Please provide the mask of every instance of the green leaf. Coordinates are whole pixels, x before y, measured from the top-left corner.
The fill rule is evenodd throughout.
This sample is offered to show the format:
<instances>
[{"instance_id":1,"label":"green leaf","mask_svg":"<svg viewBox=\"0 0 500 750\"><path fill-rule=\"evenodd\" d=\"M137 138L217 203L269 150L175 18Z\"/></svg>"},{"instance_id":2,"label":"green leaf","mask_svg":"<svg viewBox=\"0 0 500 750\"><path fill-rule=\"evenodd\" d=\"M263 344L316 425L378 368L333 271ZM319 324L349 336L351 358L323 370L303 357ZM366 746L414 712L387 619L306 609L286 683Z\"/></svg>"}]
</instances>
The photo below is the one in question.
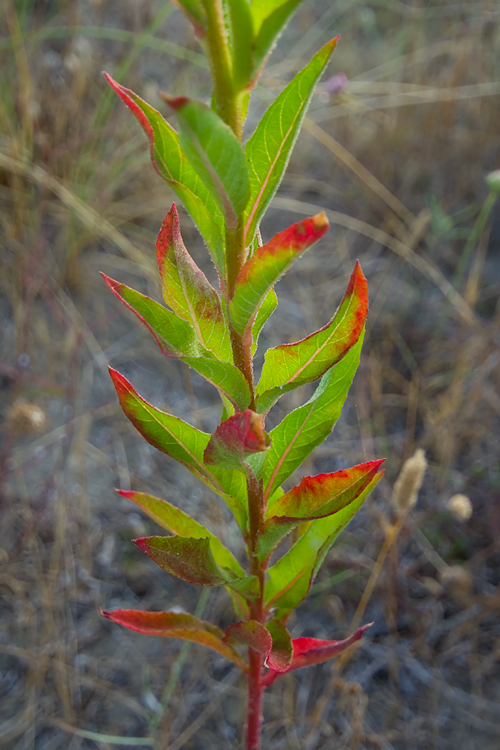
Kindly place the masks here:
<instances>
[{"instance_id":1,"label":"green leaf","mask_svg":"<svg viewBox=\"0 0 500 750\"><path fill-rule=\"evenodd\" d=\"M223 631L219 628L190 614L169 612L143 612L136 610L116 610L111 612L101 611L103 616L112 621L137 632L150 635L177 638L203 645L215 651L231 661L243 671L248 671L246 665L236 650L223 640Z\"/></svg>"},{"instance_id":2,"label":"green leaf","mask_svg":"<svg viewBox=\"0 0 500 750\"><path fill-rule=\"evenodd\" d=\"M246 459L253 454L260 453L267 450L270 445L270 440L264 429L262 416L257 414L249 409L242 413L237 413L227 419L219 425L212 436L204 453L204 462L209 465L216 465L220 467L244 471L244 464Z\"/></svg>"},{"instance_id":3,"label":"green leaf","mask_svg":"<svg viewBox=\"0 0 500 750\"><path fill-rule=\"evenodd\" d=\"M266 660L266 666L275 671L280 672L286 672L289 668L292 662L293 650L291 637L287 629L283 623L276 619L272 619L265 625L272 638L272 648Z\"/></svg>"},{"instance_id":4,"label":"green leaf","mask_svg":"<svg viewBox=\"0 0 500 750\"><path fill-rule=\"evenodd\" d=\"M331 432L339 417L354 375L358 366L363 338L363 333L357 342L349 351L344 358L328 371L322 378L314 394L307 403L288 414L285 418L270 434L272 445L268 452L264 476L264 497L270 509L278 496L278 488L306 458L316 446L320 445Z\"/></svg>"},{"instance_id":5,"label":"green leaf","mask_svg":"<svg viewBox=\"0 0 500 750\"><path fill-rule=\"evenodd\" d=\"M228 0L229 15L231 22L231 56L233 64L232 71L235 90L239 92L247 86L250 80L252 70L253 44L254 33L253 32L253 19L250 4L248 0Z\"/></svg>"},{"instance_id":6,"label":"green leaf","mask_svg":"<svg viewBox=\"0 0 500 750\"><path fill-rule=\"evenodd\" d=\"M247 500L245 479L241 473L229 470L211 469L203 463L203 454L211 437L178 418L159 410L139 396L128 380L116 370L108 368L117 393L121 407L127 417L148 442L156 448L186 466L189 470L221 496L228 506L241 528L245 531L247 522Z\"/></svg>"},{"instance_id":7,"label":"green leaf","mask_svg":"<svg viewBox=\"0 0 500 750\"><path fill-rule=\"evenodd\" d=\"M295 11L304 0L282 0L281 4L277 7L264 19L254 42L253 67L251 77L253 83L256 80L279 36Z\"/></svg>"},{"instance_id":8,"label":"green leaf","mask_svg":"<svg viewBox=\"0 0 500 750\"><path fill-rule=\"evenodd\" d=\"M260 334L263 327L276 308L278 303L277 296L273 288L267 294L257 312L252 328L252 349L251 351L253 357L256 351Z\"/></svg>"},{"instance_id":9,"label":"green leaf","mask_svg":"<svg viewBox=\"0 0 500 750\"><path fill-rule=\"evenodd\" d=\"M252 602L256 601L260 594L259 579L254 575L250 575L242 578L231 578L226 584L226 588L232 589L235 592L244 597L247 601Z\"/></svg>"},{"instance_id":10,"label":"green leaf","mask_svg":"<svg viewBox=\"0 0 500 750\"><path fill-rule=\"evenodd\" d=\"M304 477L299 484L276 500L266 513L266 520L260 531L257 547L258 560L267 559L279 541L301 522L326 517L337 513L354 501L370 482L378 471L384 459L368 462L337 472Z\"/></svg>"},{"instance_id":11,"label":"green leaf","mask_svg":"<svg viewBox=\"0 0 500 750\"><path fill-rule=\"evenodd\" d=\"M166 303L177 315L190 323L203 347L212 352L221 360L232 363L232 351L228 328L225 320L219 295L193 260L186 249L181 236L178 216L175 204L173 204L164 221L157 240L157 261L162 281L163 296Z\"/></svg>"},{"instance_id":12,"label":"green leaf","mask_svg":"<svg viewBox=\"0 0 500 750\"><path fill-rule=\"evenodd\" d=\"M224 569L217 564L212 553L209 538L197 538L174 536L153 536L134 540L136 545L142 550L164 570L181 579L194 585L207 586L225 586L230 579Z\"/></svg>"},{"instance_id":13,"label":"green leaf","mask_svg":"<svg viewBox=\"0 0 500 750\"><path fill-rule=\"evenodd\" d=\"M193 328L189 323L150 298L136 291L101 274L110 289L139 319L153 335L161 350L165 355L177 358L190 366L209 381L237 407L244 410L250 402L250 391L246 380L240 371L233 364L219 361L213 353L203 348Z\"/></svg>"},{"instance_id":14,"label":"green leaf","mask_svg":"<svg viewBox=\"0 0 500 750\"><path fill-rule=\"evenodd\" d=\"M116 490L120 495L134 502L140 507L157 523L172 534L183 537L202 538L209 538L211 551L215 560L218 565L230 569L237 576L242 578L246 576L245 572L234 556L221 542L218 537L208 531L205 527L183 511L165 500L153 496L146 493L132 491Z\"/></svg>"},{"instance_id":15,"label":"green leaf","mask_svg":"<svg viewBox=\"0 0 500 750\"><path fill-rule=\"evenodd\" d=\"M237 223L237 217L246 207L250 194L249 176L243 149L238 139L231 129L217 114L212 108L201 102L184 97L171 97L162 93L163 98L177 112L180 129L180 142L191 164L217 199L220 210L224 213L228 227L235 230Z\"/></svg>"},{"instance_id":16,"label":"green leaf","mask_svg":"<svg viewBox=\"0 0 500 750\"><path fill-rule=\"evenodd\" d=\"M360 508L366 498L382 477L383 472L379 472L371 481L355 501L333 515L313 521L305 532L283 557L278 560L268 571L269 577L265 587L265 599L267 607L288 611L294 609L307 595L314 579L327 553L337 537ZM276 616L281 619L282 612L278 612Z\"/></svg>"},{"instance_id":17,"label":"green leaf","mask_svg":"<svg viewBox=\"0 0 500 750\"><path fill-rule=\"evenodd\" d=\"M368 311L368 293L366 280L357 261L342 301L335 315L327 325L300 341L289 344L285 344L269 350L266 354L261 377L256 390L257 395L256 410L260 413L266 413L281 395L299 386L320 378L326 371L340 360L357 341L363 329Z\"/></svg>"},{"instance_id":18,"label":"green leaf","mask_svg":"<svg viewBox=\"0 0 500 750\"><path fill-rule=\"evenodd\" d=\"M288 2L288 0L252 0L251 4L252 14L254 21L254 28L258 32L266 18L282 6Z\"/></svg>"},{"instance_id":19,"label":"green leaf","mask_svg":"<svg viewBox=\"0 0 500 750\"><path fill-rule=\"evenodd\" d=\"M171 0L186 16L194 26L196 34L199 37L203 36L207 28L207 19L205 10L199 0Z\"/></svg>"},{"instance_id":20,"label":"green leaf","mask_svg":"<svg viewBox=\"0 0 500 750\"><path fill-rule=\"evenodd\" d=\"M234 328L238 333L243 334L248 325L252 325L257 311L265 298L274 285L300 255L326 233L329 225L326 216L323 212L317 215L294 224L276 235L267 243L258 249L244 265L237 278L234 295L230 305L230 313Z\"/></svg>"},{"instance_id":21,"label":"green leaf","mask_svg":"<svg viewBox=\"0 0 500 750\"><path fill-rule=\"evenodd\" d=\"M250 179L250 198L245 214L245 246L250 245L260 222L281 181L298 134L315 86L326 66L338 40L334 39L323 47L303 70L299 72L264 114L252 136L247 143L245 151Z\"/></svg>"},{"instance_id":22,"label":"green leaf","mask_svg":"<svg viewBox=\"0 0 500 750\"><path fill-rule=\"evenodd\" d=\"M149 139L153 164L159 173L181 200L194 221L208 246L221 277L225 277L224 239L220 228L223 224L223 215L211 191L191 165L181 147L178 134L164 119L161 114L130 90L120 85L105 73L106 78L112 87L137 118Z\"/></svg>"}]
</instances>

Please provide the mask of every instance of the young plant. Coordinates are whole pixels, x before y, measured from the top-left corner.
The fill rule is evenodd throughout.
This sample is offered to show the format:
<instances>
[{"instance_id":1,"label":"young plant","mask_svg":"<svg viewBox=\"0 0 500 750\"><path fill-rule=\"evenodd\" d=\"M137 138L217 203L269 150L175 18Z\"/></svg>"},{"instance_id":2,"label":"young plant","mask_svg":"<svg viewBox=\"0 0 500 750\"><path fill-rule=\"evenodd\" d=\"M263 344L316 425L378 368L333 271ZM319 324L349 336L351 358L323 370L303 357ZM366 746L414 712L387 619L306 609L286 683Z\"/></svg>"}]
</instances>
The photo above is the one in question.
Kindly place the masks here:
<instances>
[{"instance_id":1,"label":"young plant","mask_svg":"<svg viewBox=\"0 0 500 750\"><path fill-rule=\"evenodd\" d=\"M329 61L338 39L326 44L269 107L246 144L242 144L242 130L250 94L276 38L301 0L177 0L206 52L213 81L212 106L185 96L162 98L177 115L178 133L154 108L106 74L109 83L140 122L149 139L153 164L182 202L201 233L219 274L220 290L213 288L183 245L175 204L167 214L157 240L157 258L166 306L104 275L108 287L146 325L164 354L183 361L215 386L222 402L222 421L212 436L146 402L119 372L109 369L124 413L149 443L181 463L225 501L241 531L249 560L245 569L219 538L169 501L138 492L122 492L170 534L137 539L135 543L165 571L197 586L224 586L230 595L237 620L224 631L189 614L124 610L103 613L108 619L142 633L178 638L205 645L234 662L248 680L247 750L260 748L263 691L282 674L329 659L362 637L366 625L342 641L292 638L285 625L291 612L304 600L331 545L382 476L380 459L343 470L304 478L287 493L280 486L334 428L358 364L368 308L367 284L358 262L337 311L325 326L300 341L268 349L259 381L255 385L252 361L261 329L277 306L274 284L299 257L329 229L324 213L298 222L262 243L258 227L281 181L314 88ZM284 392L320 380L312 397L267 434L264 417ZM270 566L270 559L280 542L290 533L290 547Z\"/></svg>"}]
</instances>

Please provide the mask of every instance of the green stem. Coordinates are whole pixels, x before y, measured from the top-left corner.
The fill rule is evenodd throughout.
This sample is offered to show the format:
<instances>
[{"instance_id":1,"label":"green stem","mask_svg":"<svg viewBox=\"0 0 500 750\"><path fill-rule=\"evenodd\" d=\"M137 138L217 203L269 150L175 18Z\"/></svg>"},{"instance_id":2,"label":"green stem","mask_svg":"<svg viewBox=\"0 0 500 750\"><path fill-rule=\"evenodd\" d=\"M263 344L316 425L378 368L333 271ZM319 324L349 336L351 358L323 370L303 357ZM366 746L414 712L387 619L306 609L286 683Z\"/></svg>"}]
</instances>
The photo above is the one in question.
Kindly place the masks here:
<instances>
[{"instance_id":1,"label":"green stem","mask_svg":"<svg viewBox=\"0 0 500 750\"><path fill-rule=\"evenodd\" d=\"M220 117L229 125L240 140L242 139L242 115L240 98L234 88L231 59L223 13L222 0L202 0L206 12L208 25L205 41L205 48L210 67L213 83L215 108Z\"/></svg>"}]
</instances>

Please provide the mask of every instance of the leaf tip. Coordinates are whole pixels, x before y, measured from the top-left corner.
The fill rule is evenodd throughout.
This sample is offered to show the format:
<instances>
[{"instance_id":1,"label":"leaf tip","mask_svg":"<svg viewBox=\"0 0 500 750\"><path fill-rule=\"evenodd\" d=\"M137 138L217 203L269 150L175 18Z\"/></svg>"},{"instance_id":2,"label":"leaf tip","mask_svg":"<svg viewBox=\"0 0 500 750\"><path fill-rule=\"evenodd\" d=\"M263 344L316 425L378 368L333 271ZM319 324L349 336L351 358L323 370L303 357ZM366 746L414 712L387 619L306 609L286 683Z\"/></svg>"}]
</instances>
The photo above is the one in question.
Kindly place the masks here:
<instances>
[{"instance_id":1,"label":"leaf tip","mask_svg":"<svg viewBox=\"0 0 500 750\"><path fill-rule=\"evenodd\" d=\"M141 537L143 538L138 538L134 540L133 539L133 543L137 545L141 550L147 554L148 554L149 546L149 537Z\"/></svg>"},{"instance_id":2,"label":"leaf tip","mask_svg":"<svg viewBox=\"0 0 500 750\"><path fill-rule=\"evenodd\" d=\"M173 96L163 91L159 91L158 94L161 99L173 109L176 110L180 109L186 105L189 101L188 97L183 95L177 96Z\"/></svg>"},{"instance_id":3,"label":"leaf tip","mask_svg":"<svg viewBox=\"0 0 500 750\"><path fill-rule=\"evenodd\" d=\"M329 221L324 211L323 211L313 217L312 218L313 225L315 230L319 231L323 229L328 229L329 225Z\"/></svg>"}]
</instances>

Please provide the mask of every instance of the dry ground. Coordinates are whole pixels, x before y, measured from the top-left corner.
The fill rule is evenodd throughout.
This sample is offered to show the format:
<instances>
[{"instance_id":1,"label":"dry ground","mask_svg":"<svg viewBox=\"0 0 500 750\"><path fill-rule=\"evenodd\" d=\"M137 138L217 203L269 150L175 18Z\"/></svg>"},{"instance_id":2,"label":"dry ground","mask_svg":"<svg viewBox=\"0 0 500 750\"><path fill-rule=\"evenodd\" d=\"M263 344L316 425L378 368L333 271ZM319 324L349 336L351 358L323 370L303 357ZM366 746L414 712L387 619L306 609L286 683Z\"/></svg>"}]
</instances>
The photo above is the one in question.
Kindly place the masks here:
<instances>
[{"instance_id":1,"label":"dry ground","mask_svg":"<svg viewBox=\"0 0 500 750\"><path fill-rule=\"evenodd\" d=\"M350 660L316 667L277 681L266 698L263 749L495 750L500 744L500 550L499 365L500 217L494 208L484 223L485 174L500 167L500 4L496 1L308 0L284 35L255 94L251 122L320 45L339 32L343 36L328 74L346 73L348 84L337 94L320 87L282 187L262 229L266 237L304 215L326 209L333 229L279 285L280 306L263 333L263 346L293 340L326 323L336 307L356 257L370 281L371 309L361 366L335 434L303 467L303 474L329 470L386 455L386 479L331 552L310 597L291 622L293 634L330 638L345 635L367 585L375 584L362 619L376 623ZM159 106L157 87L207 97L208 76L186 21L173 7L151 0L4 0L1 9L0 209L2 246L0 261L0 475L1 495L0 746L14 750L45 750L153 746L157 750L241 748L244 692L236 672L208 651L135 634L101 620L98 607L182 608L224 625L232 618L224 593L201 594L156 569L129 540L154 531L153 525L111 489L132 487L168 497L224 536L237 551L238 540L223 508L186 472L144 443L121 414L106 370L107 362L123 371L150 401L210 431L219 418L214 391L174 362L165 360L101 283L100 270L156 296L160 291L153 264L155 235L173 197L149 165L146 142L133 119L103 86L102 68ZM430 464L417 506L391 545L391 489L404 459L424 447ZM199 238L183 214L183 236L198 263L212 274ZM446 506L457 491L471 498L473 515L459 521ZM305 389L287 397L270 417L269 427L308 395ZM385 541L386 558L375 564Z\"/></svg>"}]
</instances>

